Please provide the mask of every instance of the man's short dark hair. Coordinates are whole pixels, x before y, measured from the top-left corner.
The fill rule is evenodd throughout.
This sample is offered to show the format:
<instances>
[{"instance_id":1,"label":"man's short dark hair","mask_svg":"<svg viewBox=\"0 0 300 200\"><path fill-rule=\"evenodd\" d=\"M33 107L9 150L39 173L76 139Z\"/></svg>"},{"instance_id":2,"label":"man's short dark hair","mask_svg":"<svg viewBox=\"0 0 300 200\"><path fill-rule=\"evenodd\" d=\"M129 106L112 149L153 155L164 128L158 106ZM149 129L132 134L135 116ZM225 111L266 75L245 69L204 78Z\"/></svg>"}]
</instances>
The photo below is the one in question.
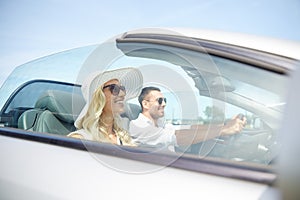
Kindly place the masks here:
<instances>
[{"instance_id":1,"label":"man's short dark hair","mask_svg":"<svg viewBox=\"0 0 300 200\"><path fill-rule=\"evenodd\" d=\"M141 92L141 93L138 98L138 100L141 106L141 108L143 108L142 101L144 100L145 96L146 96L152 91L157 91L161 92L161 90L159 88L150 86L148 87L144 87Z\"/></svg>"}]
</instances>

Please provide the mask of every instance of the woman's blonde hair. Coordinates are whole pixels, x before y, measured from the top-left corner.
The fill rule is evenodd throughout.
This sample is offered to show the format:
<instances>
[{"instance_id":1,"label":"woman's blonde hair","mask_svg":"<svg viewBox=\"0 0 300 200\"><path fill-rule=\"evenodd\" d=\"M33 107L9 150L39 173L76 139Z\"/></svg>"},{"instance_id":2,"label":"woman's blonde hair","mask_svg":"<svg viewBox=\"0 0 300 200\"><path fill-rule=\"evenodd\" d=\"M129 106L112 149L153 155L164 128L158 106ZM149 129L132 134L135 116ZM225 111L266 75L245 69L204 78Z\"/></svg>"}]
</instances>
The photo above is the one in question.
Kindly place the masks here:
<instances>
[{"instance_id":1,"label":"woman's blonde hair","mask_svg":"<svg viewBox=\"0 0 300 200\"><path fill-rule=\"evenodd\" d=\"M109 137L108 136L109 134L107 129L106 126L101 119L102 112L104 107L106 103L106 99L105 95L103 91L104 84L97 88L93 95L87 111L84 117L79 121L77 129L84 129L87 133L92 135L93 140L110 143ZM122 128L121 129L120 123L121 125L121 119L119 115L115 114L114 117L114 121L113 128L116 134L120 139L123 145L134 146L134 144L128 132Z\"/></svg>"}]
</instances>

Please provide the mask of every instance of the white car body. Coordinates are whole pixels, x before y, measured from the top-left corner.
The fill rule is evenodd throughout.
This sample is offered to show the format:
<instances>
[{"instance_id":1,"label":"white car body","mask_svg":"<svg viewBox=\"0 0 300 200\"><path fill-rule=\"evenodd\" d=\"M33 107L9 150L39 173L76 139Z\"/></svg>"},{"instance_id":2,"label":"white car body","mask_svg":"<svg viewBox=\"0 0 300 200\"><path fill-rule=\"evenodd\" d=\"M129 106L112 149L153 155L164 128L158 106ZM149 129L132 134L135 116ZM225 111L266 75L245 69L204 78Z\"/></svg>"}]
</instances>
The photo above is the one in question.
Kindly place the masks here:
<instances>
[{"instance_id":1,"label":"white car body","mask_svg":"<svg viewBox=\"0 0 300 200\"><path fill-rule=\"evenodd\" d=\"M189 157L175 158L167 154L154 154L152 159L157 159L157 155L161 157L161 161L151 163L145 159L124 153L124 157L119 155L115 156L114 151L119 152L118 148L105 145L98 148L94 143L86 142L89 147L95 147L95 153L84 149L83 143L79 140L44 134L21 131L14 128L2 127L0 137L0 199L113 199L184 199L191 198L214 199L280 199L280 191L275 187L276 173L261 169L255 170L251 168L237 166L222 162L217 164L209 160L197 165ZM125 33L125 34L144 34L171 33L205 40L224 43L278 55L295 60L286 70L293 72L296 68L295 64L300 58L300 43L263 38L257 36L211 31L204 31L173 29L143 29ZM7 92L7 98L0 99L1 109L9 96L20 85L13 85L13 76L1 88L0 93ZM76 77L66 77L64 73L57 72L56 81L64 81L80 84L80 80L76 80ZM83 64L86 58L83 56L79 63ZM38 66L39 60L32 64ZM123 166L116 169L115 166ZM26 69L26 66L19 66ZM284 123L285 127L290 126ZM113 151L108 154L108 150Z\"/></svg>"}]
</instances>

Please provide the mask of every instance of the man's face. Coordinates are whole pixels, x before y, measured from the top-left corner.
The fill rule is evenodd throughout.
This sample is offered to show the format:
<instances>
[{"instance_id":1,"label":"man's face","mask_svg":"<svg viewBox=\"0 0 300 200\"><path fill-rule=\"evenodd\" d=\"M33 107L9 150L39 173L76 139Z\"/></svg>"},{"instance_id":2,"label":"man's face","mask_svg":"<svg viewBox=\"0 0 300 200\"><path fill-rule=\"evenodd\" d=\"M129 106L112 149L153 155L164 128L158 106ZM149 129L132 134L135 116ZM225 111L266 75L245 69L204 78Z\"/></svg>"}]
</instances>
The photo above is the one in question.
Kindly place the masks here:
<instances>
[{"instance_id":1,"label":"man's face","mask_svg":"<svg viewBox=\"0 0 300 200\"><path fill-rule=\"evenodd\" d=\"M162 101L160 105L158 99L160 98L164 98L163 94L161 92L154 90L147 95L145 99L146 101L146 105L148 109L149 114L151 115L153 119L157 119L163 117L164 115L164 109L166 105L166 102L164 101Z\"/></svg>"}]
</instances>

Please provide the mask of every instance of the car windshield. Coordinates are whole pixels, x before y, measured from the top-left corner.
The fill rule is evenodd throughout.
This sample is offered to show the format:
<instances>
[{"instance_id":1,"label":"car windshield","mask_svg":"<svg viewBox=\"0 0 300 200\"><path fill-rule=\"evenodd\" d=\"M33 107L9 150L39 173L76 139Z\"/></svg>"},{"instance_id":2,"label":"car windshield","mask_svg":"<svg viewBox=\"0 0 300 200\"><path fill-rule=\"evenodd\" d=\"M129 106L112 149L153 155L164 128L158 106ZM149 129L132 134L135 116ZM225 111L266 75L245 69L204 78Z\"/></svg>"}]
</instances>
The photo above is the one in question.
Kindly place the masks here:
<instances>
[{"instance_id":1,"label":"car windshield","mask_svg":"<svg viewBox=\"0 0 300 200\"><path fill-rule=\"evenodd\" d=\"M130 48L126 46L119 45L120 49L127 50L126 55L112 64L112 66L117 68L126 65L135 66L141 70L145 79L145 85L150 85L160 87L164 95L169 100L165 109L165 120L179 129L184 129L193 124L202 124L223 123L240 113L247 117L247 124L242 134L234 136L230 138L222 137L186 147L178 147L177 152L183 151L190 154L199 156L224 158L237 161L244 161L265 164L270 164L276 156L280 147L280 141L276 141L277 133L281 120L282 113L285 103L286 90L288 77L282 74L259 68L259 67L230 59L173 47L156 46L149 44L142 47ZM137 99L130 101L138 105Z\"/></svg>"},{"instance_id":2,"label":"car windshield","mask_svg":"<svg viewBox=\"0 0 300 200\"><path fill-rule=\"evenodd\" d=\"M230 137L221 137L185 146L174 146L173 152L202 158L209 157L241 162L249 162L269 165L276 157L280 144L276 136L285 103L287 76L283 74L260 68L260 67L232 59L178 47L158 44L118 44L114 40L102 45L82 48L57 54L28 63L16 69L1 88L1 94L2 116L1 120L8 119L14 123L9 126L25 129L29 124L13 118L20 117L23 111L36 108L41 97L50 90L58 90L62 92L52 92L54 98L56 94L74 100L74 94L70 97L64 92L71 93L76 89L76 93L80 94L79 87L91 72L130 67L138 68L143 76L143 86L154 86L160 88L168 103L165 109L164 120L166 124L171 124L177 130L187 129L193 125L224 124L234 116L241 113L247 118L247 125L241 134ZM55 110L57 116L64 120L64 135L74 130L74 119L66 117L76 107L77 111L71 115L77 117L85 101L80 96L77 102L79 106L73 102L68 102L71 106L63 107L64 112L62 116L58 112L63 111L60 107ZM136 118L141 109L139 108L124 116L132 120ZM139 107L138 98L128 99L127 104ZM47 86L47 82L38 83L38 79L55 81L54 86ZM33 85L24 84L30 81L37 82ZM21 101L32 96L32 101ZM38 89L30 87L44 85ZM51 129L46 132L55 133ZM22 106L22 111L18 110Z\"/></svg>"},{"instance_id":3,"label":"car windshield","mask_svg":"<svg viewBox=\"0 0 300 200\"><path fill-rule=\"evenodd\" d=\"M44 57L27 63L15 68L15 69L12 73L6 80L0 89L0 103L1 109L5 103L10 95L19 87L29 81L36 80L45 80L60 81L70 83L74 83L77 77L79 71L82 65L86 59L97 46L93 45L62 52Z\"/></svg>"}]
</instances>

